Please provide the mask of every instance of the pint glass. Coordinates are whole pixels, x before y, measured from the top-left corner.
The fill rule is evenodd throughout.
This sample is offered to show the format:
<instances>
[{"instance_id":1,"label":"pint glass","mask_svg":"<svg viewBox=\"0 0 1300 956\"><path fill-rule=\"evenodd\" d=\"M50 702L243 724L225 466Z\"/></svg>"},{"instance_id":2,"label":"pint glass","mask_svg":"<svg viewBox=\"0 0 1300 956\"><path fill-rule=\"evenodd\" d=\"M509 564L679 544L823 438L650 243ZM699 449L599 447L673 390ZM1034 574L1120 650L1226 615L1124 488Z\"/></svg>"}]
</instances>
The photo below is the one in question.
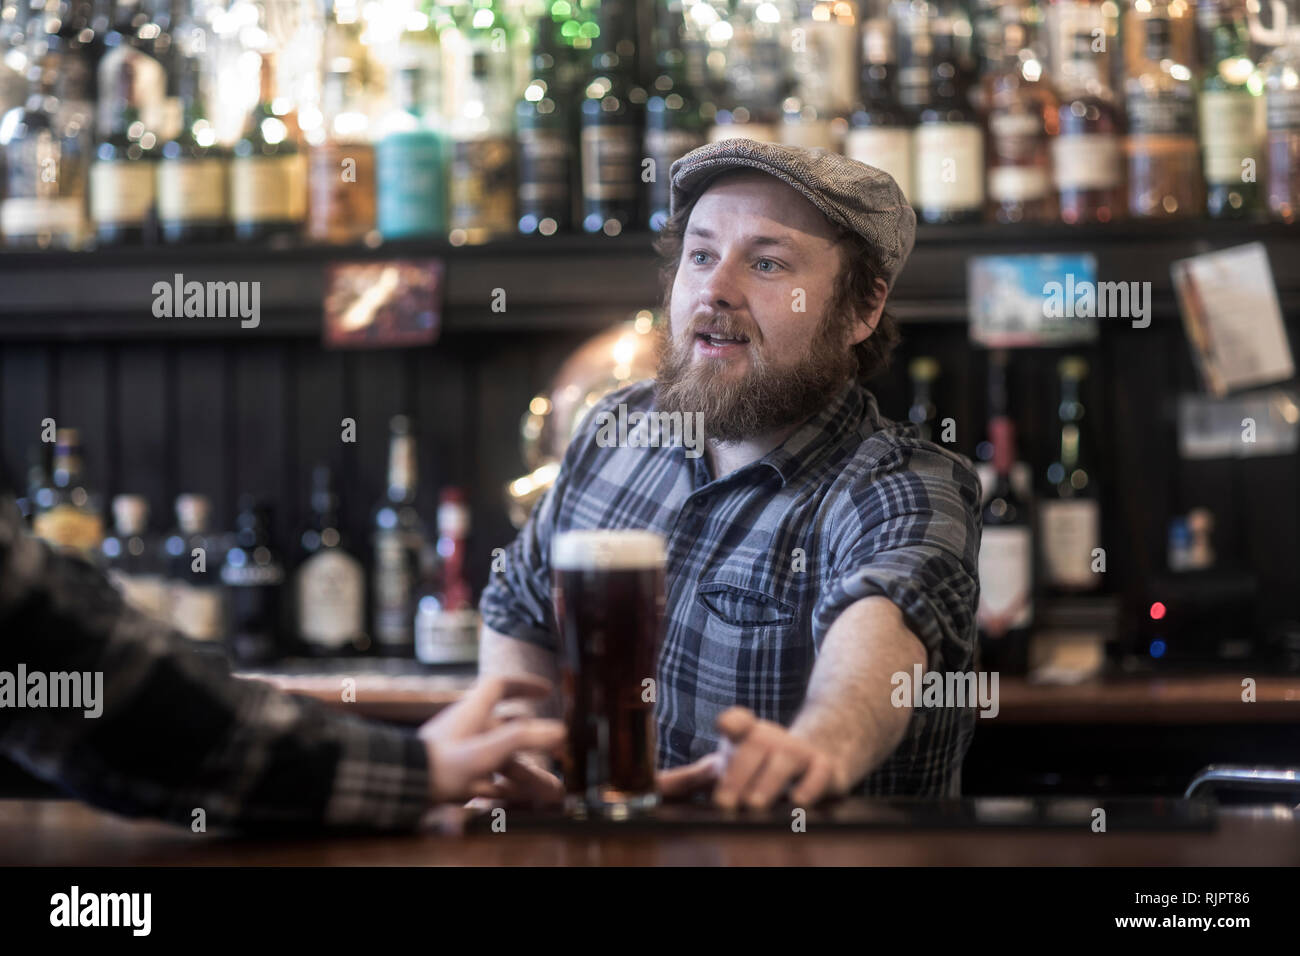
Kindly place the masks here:
<instances>
[{"instance_id":1,"label":"pint glass","mask_svg":"<svg viewBox=\"0 0 1300 956\"><path fill-rule=\"evenodd\" d=\"M569 531L555 536L552 549L553 597L560 638L560 667L568 743L563 769L569 810L578 816L591 812L620 817L657 804L655 785L656 744L654 709L656 670L664 604L666 549L663 537L645 530Z\"/></svg>"}]
</instances>

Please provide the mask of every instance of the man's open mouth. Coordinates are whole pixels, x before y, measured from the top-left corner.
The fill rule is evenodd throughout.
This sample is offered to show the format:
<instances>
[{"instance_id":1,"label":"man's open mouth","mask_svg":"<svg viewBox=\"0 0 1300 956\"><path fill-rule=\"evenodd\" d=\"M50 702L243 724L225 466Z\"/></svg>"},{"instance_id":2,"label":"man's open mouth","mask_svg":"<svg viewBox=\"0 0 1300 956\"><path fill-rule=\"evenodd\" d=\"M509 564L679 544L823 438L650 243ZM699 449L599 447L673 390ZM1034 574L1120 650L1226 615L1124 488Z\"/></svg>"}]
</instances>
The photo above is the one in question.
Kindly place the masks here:
<instances>
[{"instance_id":1,"label":"man's open mouth","mask_svg":"<svg viewBox=\"0 0 1300 956\"><path fill-rule=\"evenodd\" d=\"M709 345L717 347L728 345L747 344L749 341L748 337L742 335L730 336L709 332L701 332L696 335L697 339L704 342Z\"/></svg>"}]
</instances>

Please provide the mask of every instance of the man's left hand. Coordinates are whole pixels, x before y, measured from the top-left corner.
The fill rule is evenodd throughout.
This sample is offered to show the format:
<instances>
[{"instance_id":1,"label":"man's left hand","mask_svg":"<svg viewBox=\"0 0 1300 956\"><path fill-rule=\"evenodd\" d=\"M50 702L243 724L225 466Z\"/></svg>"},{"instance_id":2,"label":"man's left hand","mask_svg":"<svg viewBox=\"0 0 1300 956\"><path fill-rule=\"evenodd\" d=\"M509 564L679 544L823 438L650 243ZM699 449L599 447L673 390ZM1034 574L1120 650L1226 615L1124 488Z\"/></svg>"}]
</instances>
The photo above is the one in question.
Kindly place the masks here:
<instances>
[{"instance_id":1,"label":"man's left hand","mask_svg":"<svg viewBox=\"0 0 1300 956\"><path fill-rule=\"evenodd\" d=\"M718 805L728 809L743 805L755 809L767 808L793 783L790 798L795 804L813 804L829 796L841 795L849 790L848 774L837 756L775 722L760 719L746 707L731 707L717 718L716 726L723 735L721 750L689 765L662 772L659 779L660 791L667 797L678 796L717 780L713 798Z\"/></svg>"}]
</instances>

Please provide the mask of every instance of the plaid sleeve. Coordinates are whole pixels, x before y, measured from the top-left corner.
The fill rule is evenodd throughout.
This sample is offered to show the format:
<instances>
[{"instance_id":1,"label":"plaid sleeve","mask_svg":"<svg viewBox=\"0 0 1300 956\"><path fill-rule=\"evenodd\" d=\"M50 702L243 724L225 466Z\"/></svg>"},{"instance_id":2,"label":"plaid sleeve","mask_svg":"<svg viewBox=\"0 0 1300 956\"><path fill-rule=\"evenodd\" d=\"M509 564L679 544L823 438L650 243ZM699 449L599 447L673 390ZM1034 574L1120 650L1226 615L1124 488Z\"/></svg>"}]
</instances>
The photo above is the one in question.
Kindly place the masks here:
<instances>
[{"instance_id":1,"label":"plaid sleeve","mask_svg":"<svg viewBox=\"0 0 1300 956\"><path fill-rule=\"evenodd\" d=\"M95 709L0 706L0 751L35 774L86 802L127 815L149 815L190 825L201 808L210 827L320 827L405 828L416 824L429 804L427 751L412 732L363 721L258 683L232 677L224 660L195 651L179 634L125 606L103 574L81 559L56 554L24 531L16 508L0 502L0 674L77 674L99 684Z\"/></svg>"},{"instance_id":2,"label":"plaid sleeve","mask_svg":"<svg viewBox=\"0 0 1300 956\"><path fill-rule=\"evenodd\" d=\"M867 596L883 595L900 607L905 623L927 649L929 670L969 670L975 649L975 612L978 599L977 561L980 536L979 483L973 469L965 459L918 439L898 437L873 467L851 477L847 497L852 511L836 522L829 580L814 611L814 640L819 646L833 622L850 605Z\"/></svg>"},{"instance_id":3,"label":"plaid sleeve","mask_svg":"<svg viewBox=\"0 0 1300 956\"><path fill-rule=\"evenodd\" d=\"M559 648L552 621L550 569L550 545L557 504L566 478L567 462L533 511L525 525L505 551L500 570L494 567L480 599L479 609L483 623L494 631L553 651Z\"/></svg>"}]
</instances>

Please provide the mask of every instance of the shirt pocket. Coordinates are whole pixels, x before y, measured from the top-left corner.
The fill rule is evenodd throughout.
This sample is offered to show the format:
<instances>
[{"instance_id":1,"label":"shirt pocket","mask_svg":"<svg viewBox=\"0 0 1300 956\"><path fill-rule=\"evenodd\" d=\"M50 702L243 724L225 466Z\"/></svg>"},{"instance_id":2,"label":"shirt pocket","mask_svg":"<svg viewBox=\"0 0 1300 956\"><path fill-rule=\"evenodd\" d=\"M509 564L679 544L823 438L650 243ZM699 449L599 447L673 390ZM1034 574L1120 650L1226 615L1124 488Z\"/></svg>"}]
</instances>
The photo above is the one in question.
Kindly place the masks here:
<instances>
[{"instance_id":1,"label":"shirt pocket","mask_svg":"<svg viewBox=\"0 0 1300 956\"><path fill-rule=\"evenodd\" d=\"M755 632L788 627L796 621L797 609L790 603L759 591L720 581L703 582L697 587L696 599L714 619L730 627Z\"/></svg>"}]
</instances>

